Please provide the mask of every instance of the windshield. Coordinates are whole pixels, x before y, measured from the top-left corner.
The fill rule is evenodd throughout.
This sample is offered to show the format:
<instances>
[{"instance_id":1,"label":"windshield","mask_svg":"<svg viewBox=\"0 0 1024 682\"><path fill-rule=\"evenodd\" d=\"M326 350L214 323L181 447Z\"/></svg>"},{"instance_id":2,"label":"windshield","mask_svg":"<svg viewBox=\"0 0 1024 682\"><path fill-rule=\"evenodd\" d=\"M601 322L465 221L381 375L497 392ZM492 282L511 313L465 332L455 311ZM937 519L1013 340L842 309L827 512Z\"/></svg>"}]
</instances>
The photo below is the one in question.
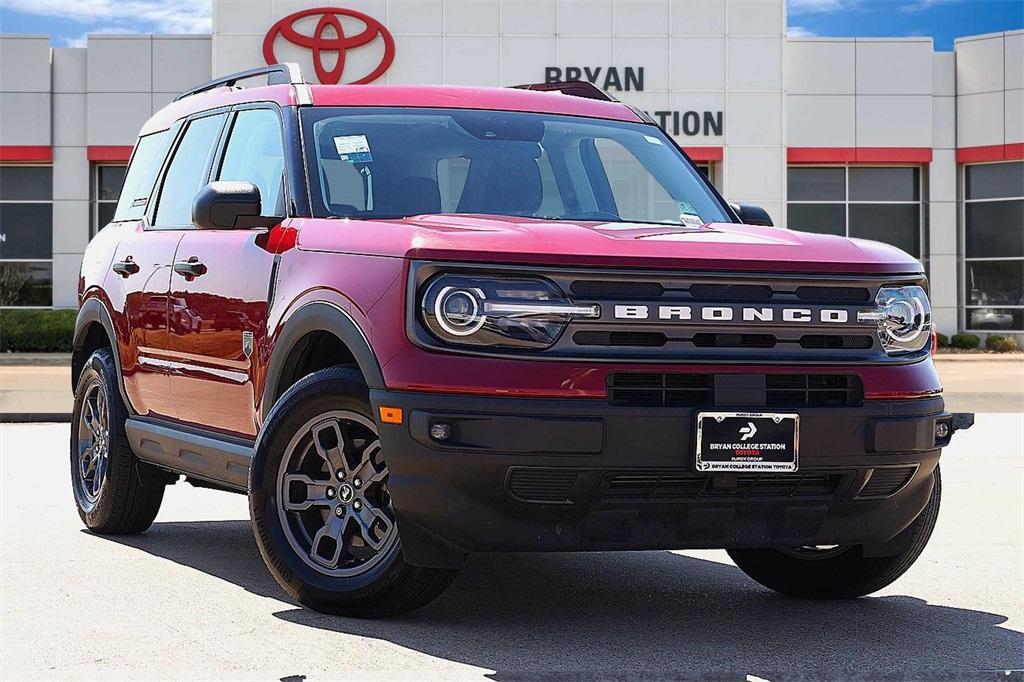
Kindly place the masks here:
<instances>
[{"instance_id":1,"label":"windshield","mask_svg":"<svg viewBox=\"0 0 1024 682\"><path fill-rule=\"evenodd\" d=\"M711 222L730 222L729 214L702 177L656 126L578 117L497 111L390 108L315 108L302 110L314 215L359 218L392 218L428 214L480 214L586 221L664 223L692 227Z\"/></svg>"}]
</instances>

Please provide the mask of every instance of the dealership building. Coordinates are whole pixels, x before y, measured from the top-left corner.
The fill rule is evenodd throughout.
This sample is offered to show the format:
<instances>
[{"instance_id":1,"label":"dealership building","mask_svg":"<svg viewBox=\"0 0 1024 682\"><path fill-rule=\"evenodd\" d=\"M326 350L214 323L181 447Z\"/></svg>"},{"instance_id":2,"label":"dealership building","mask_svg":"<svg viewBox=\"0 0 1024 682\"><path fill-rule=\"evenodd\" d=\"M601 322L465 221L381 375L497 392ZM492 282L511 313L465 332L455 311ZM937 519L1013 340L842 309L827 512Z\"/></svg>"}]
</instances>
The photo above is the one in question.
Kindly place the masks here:
<instances>
[{"instance_id":1,"label":"dealership building","mask_svg":"<svg viewBox=\"0 0 1024 682\"><path fill-rule=\"evenodd\" d=\"M961 37L950 52L935 51L930 38L787 38L785 1L781 0L213 0L213 35L90 35L84 48L53 47L49 36L0 34L0 307L75 307L80 260L90 237L110 219L137 131L145 120L182 91L215 76L278 61L298 61L309 82L440 83L497 87L559 79L590 80L620 100L644 109L670 133L729 200L762 205L781 227L888 241L920 258L929 272L936 325L942 332L999 330L1024 334L1024 31Z\"/></svg>"}]
</instances>

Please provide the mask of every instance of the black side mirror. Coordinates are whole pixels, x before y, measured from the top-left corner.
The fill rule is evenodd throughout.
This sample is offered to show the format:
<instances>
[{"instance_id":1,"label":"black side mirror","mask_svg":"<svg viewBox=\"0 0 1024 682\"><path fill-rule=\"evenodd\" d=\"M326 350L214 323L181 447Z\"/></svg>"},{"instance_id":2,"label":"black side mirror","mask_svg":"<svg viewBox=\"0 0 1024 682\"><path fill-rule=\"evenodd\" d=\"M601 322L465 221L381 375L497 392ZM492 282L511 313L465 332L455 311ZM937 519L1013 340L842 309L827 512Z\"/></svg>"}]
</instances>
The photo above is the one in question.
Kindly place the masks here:
<instances>
[{"instance_id":1,"label":"black side mirror","mask_svg":"<svg viewBox=\"0 0 1024 682\"><path fill-rule=\"evenodd\" d=\"M743 224L766 226L774 226L772 219L765 209L755 205L731 203L730 205L737 214Z\"/></svg>"},{"instance_id":2,"label":"black side mirror","mask_svg":"<svg viewBox=\"0 0 1024 682\"><path fill-rule=\"evenodd\" d=\"M253 183L245 181L215 181L208 184L199 191L194 200L192 210L192 220L196 227L202 229L247 229L273 226L281 222L284 218L273 216L261 216L262 209L260 191Z\"/></svg>"}]
</instances>

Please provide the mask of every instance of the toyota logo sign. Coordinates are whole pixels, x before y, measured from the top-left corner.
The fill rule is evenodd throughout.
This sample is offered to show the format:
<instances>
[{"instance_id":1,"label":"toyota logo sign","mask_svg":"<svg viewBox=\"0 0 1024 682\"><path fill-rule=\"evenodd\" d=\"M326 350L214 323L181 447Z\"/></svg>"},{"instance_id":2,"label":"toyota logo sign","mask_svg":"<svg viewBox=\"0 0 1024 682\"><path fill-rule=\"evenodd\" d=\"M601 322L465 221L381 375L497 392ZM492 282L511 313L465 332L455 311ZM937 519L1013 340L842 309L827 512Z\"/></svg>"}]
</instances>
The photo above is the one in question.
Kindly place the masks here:
<instances>
[{"instance_id":1,"label":"toyota logo sign","mask_svg":"<svg viewBox=\"0 0 1024 682\"><path fill-rule=\"evenodd\" d=\"M314 69L318 79L323 84L339 84L345 68L347 51L368 45L380 36L384 45L384 53L378 65L367 74L349 82L353 84L363 84L372 82L381 76L392 63L395 53L395 44L393 36L379 21L363 13L351 9L325 7L299 11L285 17L274 24L267 33L263 43L263 54L268 65L278 63L274 50L274 44L278 37L297 46L311 50ZM295 29L296 23L307 17L320 17L311 36ZM363 24L363 30L351 36L346 35L341 21L342 17L353 19ZM337 60L329 70L324 63L325 53L337 53Z\"/></svg>"}]
</instances>

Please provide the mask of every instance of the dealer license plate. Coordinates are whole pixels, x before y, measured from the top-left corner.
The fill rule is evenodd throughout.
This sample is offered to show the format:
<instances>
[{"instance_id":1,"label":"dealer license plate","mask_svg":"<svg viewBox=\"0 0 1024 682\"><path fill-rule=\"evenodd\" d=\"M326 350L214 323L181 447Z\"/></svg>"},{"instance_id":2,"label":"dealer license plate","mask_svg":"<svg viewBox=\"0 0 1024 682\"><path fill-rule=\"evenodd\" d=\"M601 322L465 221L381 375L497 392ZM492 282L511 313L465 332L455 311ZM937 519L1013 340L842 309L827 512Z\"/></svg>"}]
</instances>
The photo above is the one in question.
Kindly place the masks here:
<instances>
[{"instance_id":1,"label":"dealer license plate","mask_svg":"<svg viewBox=\"0 0 1024 682\"><path fill-rule=\"evenodd\" d=\"M798 466L798 448L799 416L794 414L780 414L725 412L700 412L697 417L696 467L698 471L758 471L789 472L796 471Z\"/></svg>"}]
</instances>

